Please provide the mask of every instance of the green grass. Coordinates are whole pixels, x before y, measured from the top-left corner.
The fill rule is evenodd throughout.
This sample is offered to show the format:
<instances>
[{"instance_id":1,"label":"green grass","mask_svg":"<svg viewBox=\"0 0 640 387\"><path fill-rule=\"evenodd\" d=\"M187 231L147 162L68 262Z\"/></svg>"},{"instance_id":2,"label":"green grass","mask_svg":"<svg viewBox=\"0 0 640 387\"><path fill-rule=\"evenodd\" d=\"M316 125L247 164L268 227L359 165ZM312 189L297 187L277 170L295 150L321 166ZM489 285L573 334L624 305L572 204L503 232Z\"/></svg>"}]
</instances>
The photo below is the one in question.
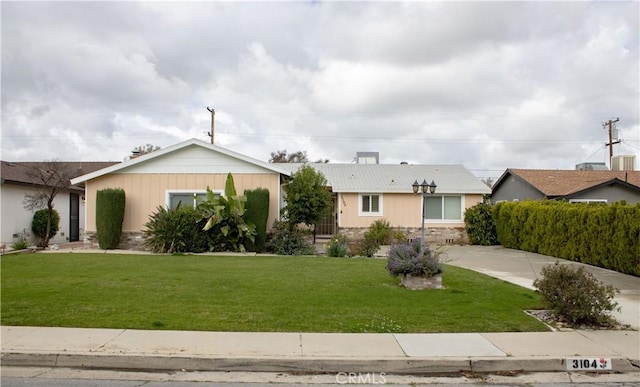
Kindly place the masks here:
<instances>
[{"instance_id":1,"label":"green grass","mask_svg":"<svg viewBox=\"0 0 640 387\"><path fill-rule=\"evenodd\" d=\"M387 274L384 260L311 257L244 257L116 255L71 253L10 255L1 258L1 324L6 325L225 331L364 332L470 332L545 331L546 327L522 311L540 307L540 300L537 294L529 290L461 268L446 266L443 278L445 290L412 291L399 287L399 280Z\"/></svg>"}]
</instances>

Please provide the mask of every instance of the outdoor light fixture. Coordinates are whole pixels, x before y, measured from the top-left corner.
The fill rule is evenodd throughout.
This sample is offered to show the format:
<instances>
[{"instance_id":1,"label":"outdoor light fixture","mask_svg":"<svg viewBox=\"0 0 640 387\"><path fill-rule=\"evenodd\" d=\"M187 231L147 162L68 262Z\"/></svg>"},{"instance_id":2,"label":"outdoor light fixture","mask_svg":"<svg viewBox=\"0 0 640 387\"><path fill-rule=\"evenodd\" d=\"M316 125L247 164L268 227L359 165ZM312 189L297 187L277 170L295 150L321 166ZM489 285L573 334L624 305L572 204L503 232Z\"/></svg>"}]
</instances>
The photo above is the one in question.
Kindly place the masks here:
<instances>
[{"instance_id":1,"label":"outdoor light fixture","mask_svg":"<svg viewBox=\"0 0 640 387\"><path fill-rule=\"evenodd\" d=\"M425 199L426 196L434 194L437 186L433 180L428 184L425 178L422 183L418 183L417 178L412 185L413 193L416 194L420 193L422 196L422 224L421 233L422 237L421 242L424 247L425 243L425 218L426 214Z\"/></svg>"}]
</instances>

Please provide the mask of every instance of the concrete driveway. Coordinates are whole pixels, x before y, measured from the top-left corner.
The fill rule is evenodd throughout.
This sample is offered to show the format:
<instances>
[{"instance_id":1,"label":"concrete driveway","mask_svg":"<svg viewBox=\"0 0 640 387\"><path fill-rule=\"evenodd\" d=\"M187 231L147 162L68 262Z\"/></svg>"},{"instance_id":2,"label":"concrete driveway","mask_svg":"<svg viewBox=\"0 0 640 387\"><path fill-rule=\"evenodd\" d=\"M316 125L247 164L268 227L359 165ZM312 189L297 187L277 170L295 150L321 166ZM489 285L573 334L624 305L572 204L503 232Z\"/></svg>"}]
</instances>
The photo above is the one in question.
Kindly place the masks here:
<instances>
[{"instance_id":1,"label":"concrete driveway","mask_svg":"<svg viewBox=\"0 0 640 387\"><path fill-rule=\"evenodd\" d=\"M553 264L557 261L564 264L583 266L587 272L591 273L598 279L620 290L620 294L615 299L619 304L621 311L612 315L621 323L628 324L634 329L640 329L640 278L597 267L539 254L504 248L500 246L447 246L443 248L446 252L445 262L451 265L466 268L528 288L533 289L533 281L540 276L541 269L547 265Z\"/></svg>"}]
</instances>

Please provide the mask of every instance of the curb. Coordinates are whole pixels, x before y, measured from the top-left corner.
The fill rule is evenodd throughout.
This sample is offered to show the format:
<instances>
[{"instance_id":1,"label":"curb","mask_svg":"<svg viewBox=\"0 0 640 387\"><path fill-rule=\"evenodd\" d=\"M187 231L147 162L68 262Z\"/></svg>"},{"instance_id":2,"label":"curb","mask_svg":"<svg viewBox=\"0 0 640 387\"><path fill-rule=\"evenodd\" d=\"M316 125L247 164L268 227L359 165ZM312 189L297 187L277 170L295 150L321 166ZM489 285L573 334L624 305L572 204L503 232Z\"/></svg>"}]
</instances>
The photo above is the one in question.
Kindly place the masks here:
<instances>
[{"instance_id":1,"label":"curb","mask_svg":"<svg viewBox=\"0 0 640 387\"><path fill-rule=\"evenodd\" d=\"M3 366L55 367L147 371L173 371L258 372L295 372L300 373L381 372L400 375L434 375L468 373L531 372L566 372L563 358L459 358L367 359L341 358L216 358L185 356L83 354L59 353L36 353L2 352L1 361ZM612 370L607 372L623 373L640 371L639 361L622 358L612 358Z\"/></svg>"}]
</instances>

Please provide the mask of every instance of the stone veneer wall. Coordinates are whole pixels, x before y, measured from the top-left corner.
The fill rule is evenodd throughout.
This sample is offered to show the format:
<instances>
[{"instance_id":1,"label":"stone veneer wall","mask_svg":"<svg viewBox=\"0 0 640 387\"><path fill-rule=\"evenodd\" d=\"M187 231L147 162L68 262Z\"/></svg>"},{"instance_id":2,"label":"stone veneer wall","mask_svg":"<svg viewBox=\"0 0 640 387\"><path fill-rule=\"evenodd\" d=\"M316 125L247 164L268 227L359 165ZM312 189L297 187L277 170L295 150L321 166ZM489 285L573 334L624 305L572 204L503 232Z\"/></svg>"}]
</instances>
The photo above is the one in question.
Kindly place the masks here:
<instances>
[{"instance_id":1,"label":"stone veneer wall","mask_svg":"<svg viewBox=\"0 0 640 387\"><path fill-rule=\"evenodd\" d=\"M118 247L118 249L138 251L143 251L148 250L143 244L144 240L144 236L142 232L122 232L122 233ZM99 248L99 246L95 232L86 232L84 235L84 243L86 247L93 248Z\"/></svg>"},{"instance_id":2,"label":"stone veneer wall","mask_svg":"<svg viewBox=\"0 0 640 387\"><path fill-rule=\"evenodd\" d=\"M469 244L469 239L464 227L437 228L433 227L425 228L425 238L427 243L440 244L438 245L451 244ZM340 228L339 233L345 235L350 239L364 239L364 234L368 228ZM421 228L393 228L404 232L408 237L408 239L421 238Z\"/></svg>"},{"instance_id":3,"label":"stone veneer wall","mask_svg":"<svg viewBox=\"0 0 640 387\"><path fill-rule=\"evenodd\" d=\"M469 244L469 239L464 227L446 228L434 228L430 227L425 229L425 238L427 242L439 245L452 244ZM122 232L118 248L124 250L143 251L150 250L143 245L144 240L144 236L142 232ZM364 239L364 234L368 228L340 228L339 233L345 235L350 239ZM90 248L99 248L95 232L88 232L84 234L84 245ZM421 238L421 228L395 228L405 233L409 239Z\"/></svg>"}]
</instances>

